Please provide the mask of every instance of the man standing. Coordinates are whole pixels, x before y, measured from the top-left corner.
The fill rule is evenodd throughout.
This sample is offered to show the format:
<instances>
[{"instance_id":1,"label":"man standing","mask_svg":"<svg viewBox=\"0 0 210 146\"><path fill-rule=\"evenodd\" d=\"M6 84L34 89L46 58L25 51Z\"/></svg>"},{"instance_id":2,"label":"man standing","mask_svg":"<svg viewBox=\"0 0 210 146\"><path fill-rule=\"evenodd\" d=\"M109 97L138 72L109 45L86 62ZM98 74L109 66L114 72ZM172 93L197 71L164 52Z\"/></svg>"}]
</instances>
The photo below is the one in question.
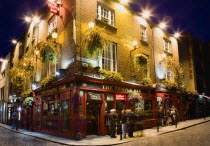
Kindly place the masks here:
<instances>
[{"instance_id":1,"label":"man standing","mask_svg":"<svg viewBox=\"0 0 210 146\"><path fill-rule=\"evenodd\" d=\"M135 122L135 118L134 113L130 110L127 115L128 119L128 135L129 137L133 137L134 126Z\"/></svg>"},{"instance_id":2,"label":"man standing","mask_svg":"<svg viewBox=\"0 0 210 146\"><path fill-rule=\"evenodd\" d=\"M164 119L165 115L163 110L161 106L158 112L158 119L160 122L162 127L163 125L164 127Z\"/></svg>"},{"instance_id":3,"label":"man standing","mask_svg":"<svg viewBox=\"0 0 210 146\"><path fill-rule=\"evenodd\" d=\"M127 116L125 110L122 110L122 116L121 120L122 126L122 134L123 138L126 138L126 128L127 120Z\"/></svg>"},{"instance_id":4,"label":"man standing","mask_svg":"<svg viewBox=\"0 0 210 146\"><path fill-rule=\"evenodd\" d=\"M115 134L116 134L117 121L118 115L116 114L116 110L115 109L111 109L110 112L111 112L109 116L109 121L110 131L111 135L110 133L111 138L116 138Z\"/></svg>"},{"instance_id":5,"label":"man standing","mask_svg":"<svg viewBox=\"0 0 210 146\"><path fill-rule=\"evenodd\" d=\"M177 121L177 110L174 105L173 107L172 105L171 112L172 124L175 125Z\"/></svg>"}]
</instances>

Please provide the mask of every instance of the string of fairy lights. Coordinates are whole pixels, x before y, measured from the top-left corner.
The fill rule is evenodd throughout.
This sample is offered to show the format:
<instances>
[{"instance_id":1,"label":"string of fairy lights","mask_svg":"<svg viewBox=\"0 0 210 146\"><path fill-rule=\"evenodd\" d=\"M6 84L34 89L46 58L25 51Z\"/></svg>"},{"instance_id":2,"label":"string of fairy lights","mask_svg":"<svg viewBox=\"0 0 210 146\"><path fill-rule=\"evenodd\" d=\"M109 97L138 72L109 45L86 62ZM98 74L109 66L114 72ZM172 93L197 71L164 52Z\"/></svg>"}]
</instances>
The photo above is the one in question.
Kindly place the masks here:
<instances>
[{"instance_id":1,"label":"string of fairy lights","mask_svg":"<svg viewBox=\"0 0 210 146\"><path fill-rule=\"evenodd\" d=\"M31 23L33 22L35 24L39 23L41 21L39 17L38 16L34 16L30 17L31 16L25 16L24 20L26 21L24 22ZM152 11L147 9L145 10L143 10L141 14L141 18L142 17L147 20L152 16ZM163 30L167 28L167 23L165 22L160 22L158 25L159 28L163 29ZM126 5L128 4L130 0L115 0L113 1L117 1L122 5ZM180 32L176 32L172 35L177 39L181 36L181 33ZM11 43L15 45L19 42L15 39L12 39L11 42ZM48 0L48 2L57 2L59 4L62 2L59 0ZM1 57L0 61L2 62L3 59Z\"/></svg>"}]
</instances>

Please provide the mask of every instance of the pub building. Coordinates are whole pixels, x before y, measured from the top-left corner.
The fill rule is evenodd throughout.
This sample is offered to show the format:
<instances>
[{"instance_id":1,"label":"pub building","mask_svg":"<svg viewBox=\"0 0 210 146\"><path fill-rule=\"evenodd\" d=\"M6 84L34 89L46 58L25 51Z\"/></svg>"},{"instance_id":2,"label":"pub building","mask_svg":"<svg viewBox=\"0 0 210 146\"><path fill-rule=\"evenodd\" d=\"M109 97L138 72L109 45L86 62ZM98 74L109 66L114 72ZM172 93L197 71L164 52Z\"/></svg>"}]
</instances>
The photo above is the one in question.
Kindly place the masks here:
<instances>
[{"instance_id":1,"label":"pub building","mask_svg":"<svg viewBox=\"0 0 210 146\"><path fill-rule=\"evenodd\" d=\"M120 119L122 110L131 109L135 113L141 110L140 115L145 121L145 127L151 127L155 126L157 113L155 112L157 108L157 103L155 97L155 88L142 86L128 83L124 82L117 82L113 81L103 80L99 78L95 78L86 76L75 75L70 77L53 83L49 86L45 88L41 88L34 90L35 97L34 116L33 123L34 131L38 132L43 133L74 139L79 135L84 138L88 135L105 135L109 134L108 117L111 109L115 108L118 115L118 122ZM129 91L139 92L142 98L138 101L133 102L128 100L128 95Z\"/></svg>"},{"instance_id":2,"label":"pub building","mask_svg":"<svg viewBox=\"0 0 210 146\"><path fill-rule=\"evenodd\" d=\"M181 91L173 89L170 89L165 86L161 84L157 84L156 92L156 96L157 100L158 108L162 107L162 109L166 111L167 109L173 107L171 106L175 106L178 112L177 120L179 121L183 121L183 105L182 107L183 101L182 102L183 98Z\"/></svg>"}]
</instances>

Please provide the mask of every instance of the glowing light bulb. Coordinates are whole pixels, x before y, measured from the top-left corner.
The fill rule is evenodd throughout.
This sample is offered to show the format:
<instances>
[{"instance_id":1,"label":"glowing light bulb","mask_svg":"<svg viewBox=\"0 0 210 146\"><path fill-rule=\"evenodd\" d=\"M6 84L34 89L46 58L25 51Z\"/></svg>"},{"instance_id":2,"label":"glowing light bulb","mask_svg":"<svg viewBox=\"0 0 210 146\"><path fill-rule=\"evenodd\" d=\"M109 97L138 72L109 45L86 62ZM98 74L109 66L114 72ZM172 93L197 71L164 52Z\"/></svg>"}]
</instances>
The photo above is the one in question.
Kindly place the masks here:
<instances>
[{"instance_id":1,"label":"glowing light bulb","mask_svg":"<svg viewBox=\"0 0 210 146\"><path fill-rule=\"evenodd\" d=\"M147 18L151 17L149 16L151 15L149 11L145 11L142 13L142 17Z\"/></svg>"},{"instance_id":2,"label":"glowing light bulb","mask_svg":"<svg viewBox=\"0 0 210 146\"><path fill-rule=\"evenodd\" d=\"M159 27L163 29L166 28L166 24L162 22L163 23L160 23Z\"/></svg>"},{"instance_id":3,"label":"glowing light bulb","mask_svg":"<svg viewBox=\"0 0 210 146\"><path fill-rule=\"evenodd\" d=\"M179 34L178 32L174 34L175 39L176 38L179 38L180 36L180 32Z\"/></svg>"},{"instance_id":4,"label":"glowing light bulb","mask_svg":"<svg viewBox=\"0 0 210 146\"><path fill-rule=\"evenodd\" d=\"M26 22L31 22L31 18L26 16L25 18L24 18Z\"/></svg>"},{"instance_id":5,"label":"glowing light bulb","mask_svg":"<svg viewBox=\"0 0 210 146\"><path fill-rule=\"evenodd\" d=\"M90 28L94 28L95 25L92 21L88 23L88 27Z\"/></svg>"},{"instance_id":6,"label":"glowing light bulb","mask_svg":"<svg viewBox=\"0 0 210 146\"><path fill-rule=\"evenodd\" d=\"M34 18L33 16L33 21L35 24L40 22L40 18L36 16Z\"/></svg>"},{"instance_id":7,"label":"glowing light bulb","mask_svg":"<svg viewBox=\"0 0 210 146\"><path fill-rule=\"evenodd\" d=\"M133 44L132 42L133 46L137 46L138 42L137 41L133 41Z\"/></svg>"},{"instance_id":8,"label":"glowing light bulb","mask_svg":"<svg viewBox=\"0 0 210 146\"><path fill-rule=\"evenodd\" d=\"M14 44L18 43L17 42L17 40L13 39L11 42Z\"/></svg>"}]
</instances>

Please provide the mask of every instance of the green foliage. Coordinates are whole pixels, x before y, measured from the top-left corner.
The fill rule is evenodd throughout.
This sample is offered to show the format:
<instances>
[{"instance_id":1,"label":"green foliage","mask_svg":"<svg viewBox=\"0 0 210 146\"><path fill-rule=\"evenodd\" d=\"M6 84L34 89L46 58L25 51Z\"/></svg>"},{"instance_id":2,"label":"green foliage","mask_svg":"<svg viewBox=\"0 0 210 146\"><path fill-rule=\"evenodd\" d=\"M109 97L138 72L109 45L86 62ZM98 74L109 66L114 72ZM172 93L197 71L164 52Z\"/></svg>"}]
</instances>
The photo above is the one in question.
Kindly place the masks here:
<instances>
[{"instance_id":1,"label":"green foliage","mask_svg":"<svg viewBox=\"0 0 210 146\"><path fill-rule=\"evenodd\" d=\"M89 55L92 56L99 50L102 50L104 48L105 44L105 40L102 35L102 33L104 30L105 29L94 28L93 29L89 29L86 33L85 35L84 44L86 48Z\"/></svg>"},{"instance_id":2,"label":"green foliage","mask_svg":"<svg viewBox=\"0 0 210 146\"><path fill-rule=\"evenodd\" d=\"M141 93L130 91L132 92L129 92L128 96L128 100L131 101L138 101L142 98L140 94Z\"/></svg>"},{"instance_id":3,"label":"green foliage","mask_svg":"<svg viewBox=\"0 0 210 146\"><path fill-rule=\"evenodd\" d=\"M26 107L32 106L32 104L34 100L34 98L32 97L26 97L24 101L23 100L24 105L28 106Z\"/></svg>"},{"instance_id":4,"label":"green foliage","mask_svg":"<svg viewBox=\"0 0 210 146\"><path fill-rule=\"evenodd\" d=\"M30 72L29 71L33 72L35 68L35 58L33 57L24 57L24 58L20 60L18 64L20 68L24 69L26 72Z\"/></svg>"},{"instance_id":5,"label":"green foliage","mask_svg":"<svg viewBox=\"0 0 210 146\"><path fill-rule=\"evenodd\" d=\"M173 74L174 77L179 79L184 77L183 76L184 71L180 62L176 60L172 57L166 57L166 61L167 65L166 63L166 68L170 68L172 70Z\"/></svg>"},{"instance_id":6,"label":"green foliage","mask_svg":"<svg viewBox=\"0 0 210 146\"><path fill-rule=\"evenodd\" d=\"M53 51L47 50L46 52L44 49L42 53L41 51L41 57L43 62L53 62L51 63L56 64L57 62L57 57L55 52Z\"/></svg>"},{"instance_id":7,"label":"green foliage","mask_svg":"<svg viewBox=\"0 0 210 146\"><path fill-rule=\"evenodd\" d=\"M116 72L107 71L103 69L101 69L99 70L101 78L106 80L117 81L121 81L122 83L123 79L120 73Z\"/></svg>"},{"instance_id":8,"label":"green foliage","mask_svg":"<svg viewBox=\"0 0 210 146\"><path fill-rule=\"evenodd\" d=\"M21 96L24 97L32 96L32 90L30 89L21 93Z\"/></svg>"},{"instance_id":9,"label":"green foliage","mask_svg":"<svg viewBox=\"0 0 210 146\"><path fill-rule=\"evenodd\" d=\"M45 86L52 83L55 79L56 76L52 74L50 76L43 78L40 84L41 86Z\"/></svg>"},{"instance_id":10,"label":"green foliage","mask_svg":"<svg viewBox=\"0 0 210 146\"><path fill-rule=\"evenodd\" d=\"M143 78L140 83L145 86L150 86L151 88L152 84L153 84L151 79L149 78Z\"/></svg>"},{"instance_id":11,"label":"green foliage","mask_svg":"<svg viewBox=\"0 0 210 146\"><path fill-rule=\"evenodd\" d=\"M178 88L178 84L175 82L169 80L165 80L164 79L163 84L169 88L167 89L177 89Z\"/></svg>"},{"instance_id":12,"label":"green foliage","mask_svg":"<svg viewBox=\"0 0 210 146\"><path fill-rule=\"evenodd\" d=\"M142 54L136 54L134 57L134 63L136 67L145 67L147 65L148 61L148 57L146 55Z\"/></svg>"},{"instance_id":13,"label":"green foliage","mask_svg":"<svg viewBox=\"0 0 210 146\"><path fill-rule=\"evenodd\" d=\"M61 45L57 43L49 41L41 41L43 42L39 42L35 47L36 49L40 51L40 56L43 62L52 62L54 64L58 63L57 62L58 57L60 57L60 53Z\"/></svg>"}]
</instances>

